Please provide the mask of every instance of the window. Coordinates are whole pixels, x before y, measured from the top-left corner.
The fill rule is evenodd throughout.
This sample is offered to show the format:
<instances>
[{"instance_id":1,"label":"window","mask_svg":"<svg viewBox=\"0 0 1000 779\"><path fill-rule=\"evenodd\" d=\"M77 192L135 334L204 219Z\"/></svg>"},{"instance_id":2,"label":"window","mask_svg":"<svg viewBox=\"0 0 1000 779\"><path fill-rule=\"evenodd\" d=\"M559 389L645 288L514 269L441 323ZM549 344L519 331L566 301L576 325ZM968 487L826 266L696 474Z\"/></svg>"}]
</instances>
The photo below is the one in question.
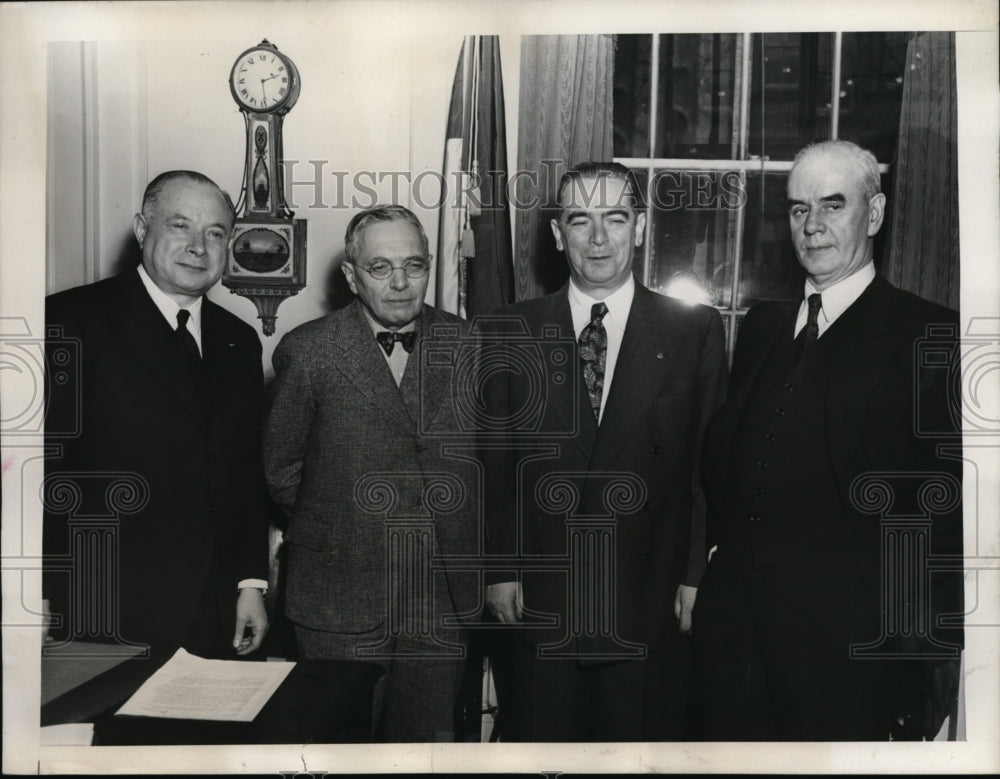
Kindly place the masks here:
<instances>
[{"instance_id":1,"label":"window","mask_svg":"<svg viewBox=\"0 0 1000 779\"><path fill-rule=\"evenodd\" d=\"M764 300L800 297L803 277L790 243L785 204L785 184L794 154L808 142L834 138L851 140L873 151L883 167L883 188L895 149L903 87L903 72L909 32L868 33L678 34L617 36L614 72L614 158L634 170L647 194L650 208L643 254L637 260L637 274L650 289L714 305L724 317L730 354L740 322L751 304Z\"/></svg>"}]
</instances>

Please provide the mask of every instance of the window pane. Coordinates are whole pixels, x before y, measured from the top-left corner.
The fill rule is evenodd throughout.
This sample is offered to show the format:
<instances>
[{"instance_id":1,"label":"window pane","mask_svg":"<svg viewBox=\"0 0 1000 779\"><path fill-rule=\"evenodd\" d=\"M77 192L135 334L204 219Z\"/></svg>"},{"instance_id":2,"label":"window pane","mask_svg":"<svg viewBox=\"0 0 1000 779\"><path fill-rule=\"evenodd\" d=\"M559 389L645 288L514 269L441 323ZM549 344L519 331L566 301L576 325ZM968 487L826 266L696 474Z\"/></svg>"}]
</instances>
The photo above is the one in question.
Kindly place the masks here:
<instances>
[{"instance_id":1,"label":"window pane","mask_svg":"<svg viewBox=\"0 0 1000 779\"><path fill-rule=\"evenodd\" d=\"M758 172L748 173L741 272L737 308L746 308L760 301L800 298L803 293L804 274L797 260L791 240L787 214L786 197L787 173L762 173Z\"/></svg>"},{"instance_id":2,"label":"window pane","mask_svg":"<svg viewBox=\"0 0 1000 779\"><path fill-rule=\"evenodd\" d=\"M736 214L743 201L740 173L733 171L696 171L658 170L655 174L650 213L652 219L650 254L652 261L649 276L650 288L665 294L714 305L729 306L731 298L731 247Z\"/></svg>"},{"instance_id":3,"label":"window pane","mask_svg":"<svg viewBox=\"0 0 1000 779\"><path fill-rule=\"evenodd\" d=\"M733 159L734 150L732 144L735 71L737 36L732 34L685 34L681 35L661 35L659 41L659 78L658 83L656 157Z\"/></svg>"},{"instance_id":4,"label":"window pane","mask_svg":"<svg viewBox=\"0 0 1000 779\"><path fill-rule=\"evenodd\" d=\"M831 87L833 33L771 33L753 35L748 154L766 156L773 160L792 158L801 147L810 142L830 138Z\"/></svg>"},{"instance_id":5,"label":"window pane","mask_svg":"<svg viewBox=\"0 0 1000 779\"><path fill-rule=\"evenodd\" d=\"M616 35L613 80L613 154L617 157L647 157L649 153L649 134L650 114L649 109L652 35Z\"/></svg>"},{"instance_id":6,"label":"window pane","mask_svg":"<svg viewBox=\"0 0 1000 779\"><path fill-rule=\"evenodd\" d=\"M902 32L877 32L873 33L844 33L842 41L842 55L839 138L853 141L871 150L881 163L890 163L896 144L901 107L907 43L910 33Z\"/></svg>"}]
</instances>

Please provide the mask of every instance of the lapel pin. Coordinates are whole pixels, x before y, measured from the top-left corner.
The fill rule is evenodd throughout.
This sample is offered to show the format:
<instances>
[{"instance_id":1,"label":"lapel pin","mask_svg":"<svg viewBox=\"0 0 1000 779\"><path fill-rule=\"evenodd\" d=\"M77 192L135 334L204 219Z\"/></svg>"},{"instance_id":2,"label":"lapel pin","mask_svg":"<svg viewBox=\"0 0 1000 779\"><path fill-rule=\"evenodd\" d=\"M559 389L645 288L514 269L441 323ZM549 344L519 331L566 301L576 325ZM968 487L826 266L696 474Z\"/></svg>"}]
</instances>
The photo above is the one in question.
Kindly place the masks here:
<instances>
[{"instance_id":1,"label":"lapel pin","mask_svg":"<svg viewBox=\"0 0 1000 779\"><path fill-rule=\"evenodd\" d=\"M663 353L661 352L657 352L656 356L658 360L659 359L663 359Z\"/></svg>"}]
</instances>

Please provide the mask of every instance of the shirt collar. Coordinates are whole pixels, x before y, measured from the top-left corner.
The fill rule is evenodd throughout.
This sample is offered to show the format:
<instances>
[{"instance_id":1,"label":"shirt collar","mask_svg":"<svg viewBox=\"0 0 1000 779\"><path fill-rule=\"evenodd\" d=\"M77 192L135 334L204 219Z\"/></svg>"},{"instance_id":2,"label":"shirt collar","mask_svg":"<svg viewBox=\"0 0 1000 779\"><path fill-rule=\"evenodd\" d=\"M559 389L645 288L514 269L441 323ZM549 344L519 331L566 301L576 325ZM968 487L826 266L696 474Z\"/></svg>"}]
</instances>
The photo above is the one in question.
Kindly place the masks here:
<instances>
[{"instance_id":1,"label":"shirt collar","mask_svg":"<svg viewBox=\"0 0 1000 779\"><path fill-rule=\"evenodd\" d=\"M608 313L604 319L619 324L623 327L628 315L635 293L635 278L630 274L625 282L619 288L603 299L608 308ZM572 310L583 312L585 321L589 321L592 305L603 301L580 290L571 277L569 284L568 297Z\"/></svg>"},{"instance_id":2,"label":"shirt collar","mask_svg":"<svg viewBox=\"0 0 1000 779\"><path fill-rule=\"evenodd\" d=\"M822 300L821 317L831 324L855 302L874 279L876 275L873 261L869 262L851 275L837 282L821 292ZM812 294L819 292L808 277L805 282L805 296L806 300Z\"/></svg>"},{"instance_id":3,"label":"shirt collar","mask_svg":"<svg viewBox=\"0 0 1000 779\"><path fill-rule=\"evenodd\" d=\"M139 277L153 302L164 317L173 330L177 327L177 314L181 308L176 302L160 289L150 277L144 267L141 264L138 268ZM192 326L199 334L201 331L201 317L203 296L198 296L190 306L186 307L190 314L189 330Z\"/></svg>"}]
</instances>

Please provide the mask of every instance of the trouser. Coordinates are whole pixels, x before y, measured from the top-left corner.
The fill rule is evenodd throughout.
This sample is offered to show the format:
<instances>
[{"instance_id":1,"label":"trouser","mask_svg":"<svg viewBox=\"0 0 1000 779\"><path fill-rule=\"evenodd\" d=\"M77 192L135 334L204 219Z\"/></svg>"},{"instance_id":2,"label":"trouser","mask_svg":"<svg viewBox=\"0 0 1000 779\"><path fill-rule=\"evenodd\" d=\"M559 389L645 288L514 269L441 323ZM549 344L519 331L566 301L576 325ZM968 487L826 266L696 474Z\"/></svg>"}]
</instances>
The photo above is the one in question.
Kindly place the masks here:
<instances>
[{"instance_id":1,"label":"trouser","mask_svg":"<svg viewBox=\"0 0 1000 779\"><path fill-rule=\"evenodd\" d=\"M889 737L889 692L893 669L887 661L851 658L850 646L879 638L878 593L852 573L851 550L841 548L758 569L718 554L713 558L699 588L693 619L696 678L695 695L702 723L701 737L711 740L739 741L744 740L883 740Z\"/></svg>"},{"instance_id":2,"label":"trouser","mask_svg":"<svg viewBox=\"0 0 1000 779\"><path fill-rule=\"evenodd\" d=\"M364 660L378 663L386 671L375 687L372 709L373 714L372 733L376 734L380 720L382 737L389 742L418 742L453 741L455 736L454 711L463 672L463 656L456 653L456 646L462 646L461 633L457 628L442 628L435 632L436 640L401 634L384 643L385 625L369 632L350 634L316 630L295 624L295 633L300 656L305 659ZM372 655L361 647L380 645L379 654Z\"/></svg>"},{"instance_id":3,"label":"trouser","mask_svg":"<svg viewBox=\"0 0 1000 779\"><path fill-rule=\"evenodd\" d=\"M691 675L691 649L688 637L677 635L662 646L650 650L645 658L596 663L574 658L549 658L539 655L538 648L520 640L509 644L517 656L506 660L518 693L509 696L506 712L504 697L499 700L501 718L505 721L505 738L538 742L604 742L681 740L685 738L686 712Z\"/></svg>"}]
</instances>

